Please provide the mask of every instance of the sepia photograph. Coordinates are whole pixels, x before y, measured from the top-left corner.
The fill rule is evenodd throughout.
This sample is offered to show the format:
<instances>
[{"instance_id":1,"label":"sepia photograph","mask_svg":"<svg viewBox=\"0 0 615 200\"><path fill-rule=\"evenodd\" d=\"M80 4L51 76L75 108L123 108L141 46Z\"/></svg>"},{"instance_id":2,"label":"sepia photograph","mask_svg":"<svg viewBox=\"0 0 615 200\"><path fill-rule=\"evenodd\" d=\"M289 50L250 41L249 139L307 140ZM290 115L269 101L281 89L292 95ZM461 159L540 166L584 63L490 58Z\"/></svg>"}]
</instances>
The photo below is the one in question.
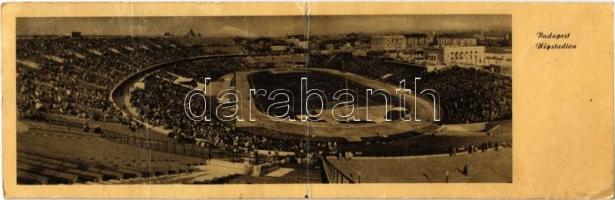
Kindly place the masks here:
<instances>
[{"instance_id":1,"label":"sepia photograph","mask_svg":"<svg viewBox=\"0 0 615 200\"><path fill-rule=\"evenodd\" d=\"M16 22L16 141L17 185L85 184L90 185L125 184L342 184L389 183L513 183L512 15L508 14L444 14L440 15L326 15L292 16L193 16L109 17L17 17Z\"/></svg>"}]
</instances>

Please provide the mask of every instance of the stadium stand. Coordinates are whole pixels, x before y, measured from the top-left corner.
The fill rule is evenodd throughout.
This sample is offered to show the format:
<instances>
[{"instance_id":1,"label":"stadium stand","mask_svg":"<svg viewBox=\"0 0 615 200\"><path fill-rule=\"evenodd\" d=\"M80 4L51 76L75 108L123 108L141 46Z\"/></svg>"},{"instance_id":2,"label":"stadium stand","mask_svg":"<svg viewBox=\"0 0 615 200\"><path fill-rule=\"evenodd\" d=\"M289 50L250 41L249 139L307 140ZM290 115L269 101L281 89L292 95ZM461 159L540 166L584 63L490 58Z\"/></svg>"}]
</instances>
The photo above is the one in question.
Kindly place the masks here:
<instances>
[{"instance_id":1,"label":"stadium stand","mask_svg":"<svg viewBox=\"0 0 615 200\"><path fill-rule=\"evenodd\" d=\"M272 66L264 65L244 65L238 58L228 57L194 60L187 62L171 62L181 58L190 58L204 54L198 47L184 45L172 39L152 37L19 37L17 41L17 98L18 118L28 124L28 130L18 133L18 150L17 169L18 182L26 184L97 183L120 180L130 183L153 181L169 182L183 177L163 177L169 174L195 173L208 157L239 161L249 160L253 164L263 164L263 173L279 169L279 163L299 168L305 163L322 163L324 156L351 152L363 156L400 156L450 153L451 149L497 144L510 144L512 139L510 120L497 125L486 134L468 137L411 132L385 137L362 138L358 141L351 142L338 138L323 138L279 133L263 128L236 128L233 123L214 118L210 121L192 121L184 115L184 96L207 77L215 79L236 71ZM338 54L329 56L312 56L308 67L328 67L394 83L403 79L422 76L421 88L433 88L442 94L443 123L465 123L506 120L511 118L512 94L510 78L478 70L455 67L441 71L427 73L424 69L405 66L376 55L354 57L350 54ZM127 94L130 102L137 112L137 120L171 131L167 136L144 131L130 118L115 108L109 97L112 89L123 79L148 67L166 62L170 63L164 69L150 73L141 80L144 87L134 88ZM218 103L214 97L208 95L205 100L213 103L205 109L197 97L192 103L193 110L211 113ZM281 79L271 80L265 76L253 77L260 87L270 87L283 84L293 85ZM229 171L229 175L211 180L201 180L196 183L227 183L243 179ZM326 82L327 77L312 79L311 85L321 88L339 88L348 86ZM294 180L302 178L300 170L290 173ZM366 89L357 83L349 86L359 90ZM356 181L349 174L348 182ZM436 126L424 129L436 131Z\"/></svg>"},{"instance_id":2,"label":"stadium stand","mask_svg":"<svg viewBox=\"0 0 615 200\"><path fill-rule=\"evenodd\" d=\"M155 151L150 151L146 149L114 143L108 140L104 139L93 133L85 133L75 130L59 130L63 128L37 127L41 125L32 125L28 132L20 133L18 140L18 170L46 177L49 183L77 183L94 182L111 179L118 179L140 177L146 177L195 171L195 166L204 164L202 159ZM65 144L74 144L68 146Z\"/></svg>"},{"instance_id":3,"label":"stadium stand","mask_svg":"<svg viewBox=\"0 0 615 200\"><path fill-rule=\"evenodd\" d=\"M192 166L203 163L201 159L173 154L148 151L135 147L117 144L102 138L99 134L85 133L96 131L93 123L90 131L81 130L85 119L99 124L109 122L128 124L130 120L112 107L108 97L112 86L124 77L143 68L160 62L169 61L178 57L188 57L202 54L198 49L181 45L167 38L137 37L94 37L80 38L58 37L19 37L17 41L18 74L17 78L18 98L18 118L31 122L27 131L18 135L18 182L34 184L96 182L111 179L119 179L194 171ZM120 129L128 133L127 128L119 128L116 124L114 129ZM47 119L53 119L63 123L53 123Z\"/></svg>"},{"instance_id":4,"label":"stadium stand","mask_svg":"<svg viewBox=\"0 0 615 200\"><path fill-rule=\"evenodd\" d=\"M111 103L108 99L111 87L122 78L143 68L154 64L182 57L200 55L200 50L189 47L183 46L165 38L119 37L94 37L80 38L58 37L19 37L17 41L17 59L27 64L19 64L17 69L18 73L17 81L18 95L18 109L20 116L28 118L42 112L74 116L82 118L98 118L104 121L126 122L128 120L122 117L117 110L112 109Z\"/></svg>"},{"instance_id":5,"label":"stadium stand","mask_svg":"<svg viewBox=\"0 0 615 200\"><path fill-rule=\"evenodd\" d=\"M186 117L184 113L184 97L191 89L163 78L167 72L196 79L195 77L209 77L215 79L225 74L238 70L245 69L233 58L221 58L210 60L199 60L195 62L181 63L175 63L156 73L146 78L144 88L131 91L131 104L139 110L139 116L141 120L150 124L172 130L169 136L180 142L189 143L196 143L226 152L240 153L241 154L261 150L292 152L299 157L307 158L308 138L300 137L290 138L271 137L271 134L253 134L260 131L253 130L248 132L236 129L233 123L223 122L215 118L208 122L204 121L194 121ZM313 152L309 152L314 155L315 150L321 150L334 151L333 146L325 141L310 141ZM203 112L202 99L196 98L192 105L194 112ZM211 99L215 97L206 96L209 103L207 112L213 112L210 108L215 108L218 102ZM194 68L194 73L186 73L186 69Z\"/></svg>"},{"instance_id":6,"label":"stadium stand","mask_svg":"<svg viewBox=\"0 0 615 200\"><path fill-rule=\"evenodd\" d=\"M381 80L390 82L397 85L400 81L405 79L410 83L407 87L414 90L414 77L421 77L417 90L430 89L436 90L441 98L441 109L444 113L441 122L445 124L468 123L512 119L512 81L510 77L471 68L452 67L432 72L428 72L411 67L401 66L381 56L371 55L364 57L354 57L350 54L336 54L334 55L316 55L310 57L309 67L324 67L347 71Z\"/></svg>"},{"instance_id":7,"label":"stadium stand","mask_svg":"<svg viewBox=\"0 0 615 200\"><path fill-rule=\"evenodd\" d=\"M350 159L331 157L326 157L324 163L327 175L327 180L332 183L405 183L410 182L414 183L481 182L485 181L494 182L512 182L512 150L508 148L500 148L498 151L492 149L488 151L453 156L445 155L434 155L390 158L386 157L357 157Z\"/></svg>"}]
</instances>

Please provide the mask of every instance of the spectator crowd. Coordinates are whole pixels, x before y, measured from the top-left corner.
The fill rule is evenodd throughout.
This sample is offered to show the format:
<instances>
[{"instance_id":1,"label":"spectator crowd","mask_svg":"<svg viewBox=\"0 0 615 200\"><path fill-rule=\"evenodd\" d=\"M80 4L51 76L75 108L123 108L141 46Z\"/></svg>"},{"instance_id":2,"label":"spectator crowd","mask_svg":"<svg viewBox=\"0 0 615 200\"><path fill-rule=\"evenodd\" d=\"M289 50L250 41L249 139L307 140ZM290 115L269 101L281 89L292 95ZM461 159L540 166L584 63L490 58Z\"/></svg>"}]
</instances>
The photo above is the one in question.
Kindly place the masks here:
<instances>
[{"instance_id":1,"label":"spectator crowd","mask_svg":"<svg viewBox=\"0 0 615 200\"><path fill-rule=\"evenodd\" d=\"M113 108L108 96L112 87L124 77L143 68L157 63L174 60L180 57L196 56L200 54L200 50L179 44L169 39L164 38L142 37L89 37L85 38L71 37L18 37L17 42L17 64L18 111L20 117L35 117L42 113L67 115L82 118L94 118L107 121L117 121L126 120Z\"/></svg>"},{"instance_id":2,"label":"spectator crowd","mask_svg":"<svg viewBox=\"0 0 615 200\"><path fill-rule=\"evenodd\" d=\"M430 72L409 66L401 66L397 63L388 61L384 56L370 55L363 57L355 57L349 54L336 54L334 55L319 55L311 56L309 67L324 67L347 71L398 85L401 80L407 80L407 88L414 89L414 77L422 77L418 84L418 90L433 89L437 91L440 97L441 121L446 124L468 123L512 119L512 78L474 68L451 67Z\"/></svg>"},{"instance_id":3,"label":"spectator crowd","mask_svg":"<svg viewBox=\"0 0 615 200\"><path fill-rule=\"evenodd\" d=\"M223 121L210 114L217 108L218 102L216 98L206 94L207 108L203 107L203 98L194 98L191 104L191 108L194 113L200 113L205 112L207 116L212 116L211 121L196 121L186 117L184 109L184 97L190 92L191 88L173 81L167 76L168 72L178 75L192 78L199 77L209 77L214 80L228 73L245 68L233 59L236 58L215 58L211 60L197 60L184 63L175 63L145 79L145 87L131 91L131 103L139 112L139 119L149 124L171 130L169 136L179 142L195 144L212 148L231 153L247 153L259 150L266 150L276 152L291 152L299 158L315 158L324 153L334 152L337 147L337 141L325 140L313 140L300 136L291 138L281 137L282 133L272 134L262 130L243 131L235 127L234 121Z\"/></svg>"},{"instance_id":4,"label":"spectator crowd","mask_svg":"<svg viewBox=\"0 0 615 200\"><path fill-rule=\"evenodd\" d=\"M114 107L108 96L114 85L131 74L155 64L204 54L198 47L186 46L169 38L155 37L119 37L18 37L17 42L17 104L19 118L36 118L44 114L54 114L128 124L130 120ZM139 120L171 131L169 136L181 143L191 143L218 149L225 152L244 153L262 150L292 152L300 158L316 158L320 154L337 153L338 146L345 145L346 141L298 136L294 138L283 137L284 134L272 134L265 131L249 131L236 128L233 123L214 118L210 121L193 121L184 114L184 97L196 83L209 76L213 80L223 75L248 68L234 58L226 57L173 63L164 69L148 76L143 81L145 87L133 89L130 93L130 101L137 111ZM455 67L449 69L427 73L413 68L395 66L381 57L371 55L357 58L344 54L311 57L308 67L328 67L394 83L404 79L413 80L416 75L422 75L421 88L430 88L440 92L443 123L466 123L510 119L512 115L512 83L511 78L475 69ZM364 90L363 85L332 83L314 77L310 85L319 87L339 89L343 87ZM207 108L203 107L203 99L195 98L192 105L194 111L214 112L217 102L216 97L206 96ZM254 78L263 88L287 84L295 86L298 82L289 83L279 82L285 79L267 80L267 75ZM178 84L172 80L175 75L192 79L192 85Z\"/></svg>"}]
</instances>

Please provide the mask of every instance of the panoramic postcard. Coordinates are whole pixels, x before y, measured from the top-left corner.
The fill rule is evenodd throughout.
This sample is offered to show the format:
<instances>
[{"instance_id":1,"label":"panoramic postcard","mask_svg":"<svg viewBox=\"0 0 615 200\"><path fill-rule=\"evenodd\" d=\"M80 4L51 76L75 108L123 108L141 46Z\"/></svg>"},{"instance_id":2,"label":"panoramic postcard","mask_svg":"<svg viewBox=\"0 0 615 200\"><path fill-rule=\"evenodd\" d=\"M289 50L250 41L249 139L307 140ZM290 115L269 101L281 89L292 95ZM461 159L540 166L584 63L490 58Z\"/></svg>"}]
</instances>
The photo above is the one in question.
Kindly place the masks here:
<instances>
[{"instance_id":1,"label":"panoramic postcard","mask_svg":"<svg viewBox=\"0 0 615 200\"><path fill-rule=\"evenodd\" d=\"M16 30L17 184L228 184L311 183L350 184L375 183L511 183L513 179L512 166L512 15L400 15L324 16L147 17L17 17Z\"/></svg>"}]
</instances>

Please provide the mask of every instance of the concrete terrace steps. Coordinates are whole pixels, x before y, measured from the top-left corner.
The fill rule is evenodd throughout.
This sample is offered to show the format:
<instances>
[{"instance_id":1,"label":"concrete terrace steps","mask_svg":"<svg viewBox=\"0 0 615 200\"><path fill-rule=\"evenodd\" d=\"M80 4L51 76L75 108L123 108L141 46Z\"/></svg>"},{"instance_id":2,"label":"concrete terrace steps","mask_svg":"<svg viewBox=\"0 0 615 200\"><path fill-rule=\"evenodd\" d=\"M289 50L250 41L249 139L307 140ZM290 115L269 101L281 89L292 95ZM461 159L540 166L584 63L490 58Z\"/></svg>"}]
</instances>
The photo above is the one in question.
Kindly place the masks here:
<instances>
[{"instance_id":1,"label":"concrete terrace steps","mask_svg":"<svg viewBox=\"0 0 615 200\"><path fill-rule=\"evenodd\" d=\"M66 167L62 166L34 160L22 158L18 158L18 163L23 163L34 166L43 168L48 169L64 172L76 175L78 176L78 180L83 181L98 181L103 180L103 175L101 174L86 171L78 169Z\"/></svg>"},{"instance_id":2,"label":"concrete terrace steps","mask_svg":"<svg viewBox=\"0 0 615 200\"><path fill-rule=\"evenodd\" d=\"M155 177L197 172L200 170L198 166L205 164L205 159L156 151L114 142L103 138L98 134L83 131L79 126L64 126L60 124L51 124L35 121L22 121L18 123L23 130L17 133L18 153L18 180L20 184L63 184L86 183L98 183L102 181Z\"/></svg>"},{"instance_id":3,"label":"concrete terrace steps","mask_svg":"<svg viewBox=\"0 0 615 200\"><path fill-rule=\"evenodd\" d=\"M444 154L417 156L389 157L354 157L350 160L342 159L339 160L334 157L327 157L328 161L340 171L357 181L361 183L405 183L409 182L424 183L443 183L447 181L446 174L450 174L448 181L455 183L478 182L508 183L512 182L512 148L506 147L496 151L492 149L484 152L476 152L471 154L463 153L459 153L455 156ZM468 173L464 172L464 167L467 167Z\"/></svg>"},{"instance_id":4,"label":"concrete terrace steps","mask_svg":"<svg viewBox=\"0 0 615 200\"><path fill-rule=\"evenodd\" d=\"M33 154L30 154L22 152L18 152L18 157L22 157L30 159L39 160L39 161L64 167L71 168L87 170L87 171L100 174L103 175L103 180L112 179L120 179L125 177L126 176L122 173L118 171L113 171L101 169L91 166L84 166L83 164L79 163L68 162L57 159L53 159Z\"/></svg>"},{"instance_id":5,"label":"concrete terrace steps","mask_svg":"<svg viewBox=\"0 0 615 200\"><path fill-rule=\"evenodd\" d=\"M35 173L41 176L43 176L47 177L55 183L69 183L69 184L77 182L79 177L76 175L59 171L44 168L24 163L18 161L17 166L18 171L23 171L31 173Z\"/></svg>"},{"instance_id":6,"label":"concrete terrace steps","mask_svg":"<svg viewBox=\"0 0 615 200\"><path fill-rule=\"evenodd\" d=\"M53 137L75 139L87 139L104 140L99 134L91 133L84 133L80 131L72 131L64 129L58 130L52 128L50 129L45 129L39 128L35 126L31 126L28 131L19 134L42 136L49 137ZM159 158L154 158L150 161L181 161L177 159ZM193 165L202 164L202 161L193 161L187 162L184 160L182 162L188 165ZM130 145L125 145L120 143L112 142L116 145L120 145L125 146L132 148L138 148L140 147L134 147ZM200 160L200 158L192 157L188 156L178 155L180 157L189 157L195 160ZM164 154L169 154L162 152L154 151L155 154L161 153ZM139 148L145 150L150 149L148 148ZM144 142L144 147L147 146ZM119 156L115 156L116 158Z\"/></svg>"},{"instance_id":7,"label":"concrete terrace steps","mask_svg":"<svg viewBox=\"0 0 615 200\"><path fill-rule=\"evenodd\" d=\"M245 165L244 163L240 163L232 162L216 159L211 159L207 161L207 165L214 166L224 167L227 168L244 170L245 169Z\"/></svg>"},{"instance_id":8,"label":"concrete terrace steps","mask_svg":"<svg viewBox=\"0 0 615 200\"><path fill-rule=\"evenodd\" d=\"M45 177L53 183L73 183L96 182L104 180L134 178L166 175L198 171L198 168L193 164L183 164L177 160L170 159L164 164L157 162L156 167L152 167L152 163L147 161L143 162L140 161L128 168L124 165L120 166L113 162L90 160L66 156L62 156L46 155L38 153L32 153L21 150L18 154L19 171L28 172L21 175L23 181L26 182L43 184L49 181L38 177L38 176ZM28 173L36 174L37 176L30 176Z\"/></svg>"},{"instance_id":9,"label":"concrete terrace steps","mask_svg":"<svg viewBox=\"0 0 615 200\"><path fill-rule=\"evenodd\" d=\"M29 121L29 120L19 122L36 129L51 130L66 133L71 133L87 135L100 135L93 133L93 126L99 125L102 130L116 133L120 133L127 136L134 137L152 139L166 141L172 141L172 139L165 136L165 135L143 128L139 128L134 131L130 129L127 125L111 122L107 122L84 119L68 116L57 114L47 114L47 117L53 118L56 121L62 123L67 123L64 125L53 123L47 123L43 121ZM90 126L89 132L83 132L83 126L86 121Z\"/></svg>"},{"instance_id":10,"label":"concrete terrace steps","mask_svg":"<svg viewBox=\"0 0 615 200\"><path fill-rule=\"evenodd\" d=\"M190 184L194 183L193 179L197 179L206 176L210 175L210 173L203 171L195 171L191 172L186 172L175 174L170 174L152 177L142 177L129 179L117 180L112 180L100 182L89 182L85 184L142 184L146 183L151 184Z\"/></svg>"},{"instance_id":11,"label":"concrete terrace steps","mask_svg":"<svg viewBox=\"0 0 615 200\"><path fill-rule=\"evenodd\" d=\"M93 133L89 132L88 133L84 132L83 131L82 129L78 128L68 128L64 126L54 125L50 124L30 123L29 124L29 132L41 133L42 132L56 135L61 134L68 135L68 134L77 136L88 137L98 137L101 135Z\"/></svg>"},{"instance_id":12,"label":"concrete terrace steps","mask_svg":"<svg viewBox=\"0 0 615 200\"><path fill-rule=\"evenodd\" d=\"M113 169L107 166L103 166L99 164L91 163L87 163L82 161L64 158L57 158L21 151L18 154L18 162L41 167L83 176L86 181L96 181L112 179L119 179L139 176L139 173L134 171L123 169Z\"/></svg>"},{"instance_id":13,"label":"concrete terrace steps","mask_svg":"<svg viewBox=\"0 0 615 200\"><path fill-rule=\"evenodd\" d=\"M96 182L90 182L87 184L141 184L145 183L152 184L176 184L180 183L185 184L206 184L213 183L217 180L223 179L227 177L233 177L244 173L245 167L244 163L235 163L219 160L210 160L207 165L194 166L196 170L192 171L175 174L170 174L152 177L143 177L119 180L112 180L95 183Z\"/></svg>"},{"instance_id":14,"label":"concrete terrace steps","mask_svg":"<svg viewBox=\"0 0 615 200\"><path fill-rule=\"evenodd\" d=\"M19 152L18 165L20 179L31 183L46 184L50 179L52 183L95 183L103 181L110 183L114 183L133 182L146 179L159 180L155 177L169 176L171 174L176 175L186 173L193 173L199 171L199 167L195 166L190 169L182 169L172 170L166 173L159 171L151 174L147 172L143 173L136 171L118 168L113 171L90 166L86 166L72 162L63 161L23 152ZM130 181L122 181L120 180L133 179ZM108 168L100 165L97 167ZM178 181L184 179L172 179Z\"/></svg>"},{"instance_id":15,"label":"concrete terrace steps","mask_svg":"<svg viewBox=\"0 0 615 200\"><path fill-rule=\"evenodd\" d=\"M23 170L19 170L18 172L17 170L17 179L21 181L18 182L22 182L30 184L46 184L49 182L49 178L47 177L32 173Z\"/></svg>"}]
</instances>

